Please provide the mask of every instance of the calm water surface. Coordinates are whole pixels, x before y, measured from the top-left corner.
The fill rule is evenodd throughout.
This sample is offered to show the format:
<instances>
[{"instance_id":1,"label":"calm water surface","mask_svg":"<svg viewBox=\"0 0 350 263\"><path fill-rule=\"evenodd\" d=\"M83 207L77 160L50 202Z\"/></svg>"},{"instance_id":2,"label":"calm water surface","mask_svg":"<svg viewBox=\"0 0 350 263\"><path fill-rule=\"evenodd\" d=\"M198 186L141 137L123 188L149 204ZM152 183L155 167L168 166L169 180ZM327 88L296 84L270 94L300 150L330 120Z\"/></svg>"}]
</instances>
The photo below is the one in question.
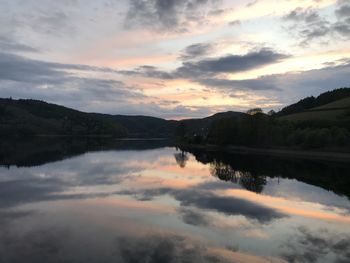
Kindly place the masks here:
<instances>
[{"instance_id":1,"label":"calm water surface","mask_svg":"<svg viewBox=\"0 0 350 263\"><path fill-rule=\"evenodd\" d=\"M349 165L344 163L330 163L300 160L284 160L245 155L221 155L203 152L188 152L172 147L163 147L158 143L139 144L124 142L122 147L86 149L57 144L55 150L48 150L41 144L34 146L40 150L32 152L9 150L2 153L2 165L0 169L0 262L220 262L350 262L350 181Z\"/></svg>"}]
</instances>

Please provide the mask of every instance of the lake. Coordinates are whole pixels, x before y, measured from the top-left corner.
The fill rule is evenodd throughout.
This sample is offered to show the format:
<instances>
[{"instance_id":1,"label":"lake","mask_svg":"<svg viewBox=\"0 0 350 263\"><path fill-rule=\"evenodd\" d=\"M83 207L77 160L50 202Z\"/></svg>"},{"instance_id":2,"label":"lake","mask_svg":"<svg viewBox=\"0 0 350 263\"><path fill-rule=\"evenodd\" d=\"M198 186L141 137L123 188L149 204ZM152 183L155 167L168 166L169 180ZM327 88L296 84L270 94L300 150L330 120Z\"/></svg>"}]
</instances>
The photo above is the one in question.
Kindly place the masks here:
<instances>
[{"instance_id":1,"label":"lake","mask_svg":"<svg viewBox=\"0 0 350 263\"><path fill-rule=\"evenodd\" d=\"M115 141L111 142L87 140L82 143L68 140L42 139L44 140L2 142L0 157L0 262L211 262L350 262L350 170L349 163L267 157L252 155L227 154L195 150L190 152L179 149L164 141Z\"/></svg>"}]
</instances>

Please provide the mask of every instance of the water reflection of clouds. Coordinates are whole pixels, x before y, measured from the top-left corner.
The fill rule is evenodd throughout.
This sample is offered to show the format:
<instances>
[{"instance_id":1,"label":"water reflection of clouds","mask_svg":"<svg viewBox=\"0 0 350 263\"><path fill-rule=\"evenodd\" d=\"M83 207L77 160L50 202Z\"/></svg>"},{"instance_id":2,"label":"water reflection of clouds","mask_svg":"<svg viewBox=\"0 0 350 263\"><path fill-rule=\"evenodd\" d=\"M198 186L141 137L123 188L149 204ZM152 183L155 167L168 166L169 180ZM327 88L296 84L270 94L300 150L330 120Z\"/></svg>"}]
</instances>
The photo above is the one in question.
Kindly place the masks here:
<instances>
[{"instance_id":1,"label":"water reflection of clouds","mask_svg":"<svg viewBox=\"0 0 350 263\"><path fill-rule=\"evenodd\" d=\"M23 258L27 262L45 262L49 263L54 262L110 262L133 263L150 262L155 263L174 262L172 263L189 262L216 262L220 263L237 262L265 263L270 262L282 262L270 257L259 257L223 248L219 248L197 239L169 232L148 231L147 233L140 234L124 231L120 231L123 233L105 233L102 229L103 238L100 233L91 232L90 234L95 234L93 238L89 238L75 229L66 226L50 227L45 226L41 228L34 228L26 232L19 235L15 235L11 232L5 233L0 240L2 248L7 252L0 255L0 259L6 262L23 262Z\"/></svg>"},{"instance_id":2,"label":"water reflection of clouds","mask_svg":"<svg viewBox=\"0 0 350 263\"><path fill-rule=\"evenodd\" d=\"M324 189L295 180L289 180L269 179L264 191L266 195L281 197L291 200L308 202L313 203L318 203L328 207L329 210L333 207L338 207L347 210L350 214L350 203L348 199L338 195L330 191L325 191Z\"/></svg>"},{"instance_id":3,"label":"water reflection of clouds","mask_svg":"<svg viewBox=\"0 0 350 263\"><path fill-rule=\"evenodd\" d=\"M327 229L324 228L314 232L305 227L299 227L293 237L290 237L289 242L281 246L284 251L281 256L289 262L319 262L322 258L322 261L329 262L343 263L350 262L350 235L330 233Z\"/></svg>"},{"instance_id":4,"label":"water reflection of clouds","mask_svg":"<svg viewBox=\"0 0 350 263\"><path fill-rule=\"evenodd\" d=\"M117 194L130 195L141 201L147 201L151 200L155 197L167 194L173 196L176 200L180 202L180 206L185 207L189 207L193 206L201 209L214 211L228 215L242 215L250 219L257 220L262 223L266 223L272 220L285 217L286 215L266 206L243 199L235 197L228 197L216 195L210 192L197 189L182 189L160 188L156 188L152 189L148 189L133 191L122 191Z\"/></svg>"},{"instance_id":5,"label":"water reflection of clouds","mask_svg":"<svg viewBox=\"0 0 350 263\"><path fill-rule=\"evenodd\" d=\"M350 217L340 209L349 206L348 200L317 187L313 187L293 180L283 179L278 182L268 178L263 182L264 186L263 194L247 191L246 186L252 186L253 191L260 189L261 182L247 173L232 172L225 166L220 166L220 176L211 176L209 166L195 161L191 155L185 157L184 163L181 156L174 157L174 150L170 148L148 151L113 151L87 154L67 160L30 168L0 168L0 214L7 225L16 221L27 224L26 218L31 217L36 218L35 208L50 213L56 213L56 205L64 203L64 209L71 205L73 213L85 215L77 221L77 226L87 218L94 219L94 224L84 227L95 232L96 224L113 226L116 235L103 251L113 250L113 260L119 262L141 262L140 257L147 258L156 262L164 262L176 258L180 263L183 258L205 262L232 262L233 257L237 258L241 257L243 262L264 262L265 258L258 258L235 251L211 246L188 238L195 233L199 233L208 240L212 237L224 244L238 239L241 246L250 251L261 245L258 240L265 239L267 244L287 230L276 231L275 226L283 228L295 223L295 216L303 217L298 220L306 225L317 222L318 226L329 227L338 230L342 227L333 223L330 227L327 222L343 222L347 227ZM62 235L77 235L76 230L63 228L62 232L53 226L51 235L49 227L42 233L38 225L38 230L21 236L8 233L11 242L7 246L4 239L0 237L1 249L8 251L8 255L13 261L25 257L36 260L42 252L46 257L69 254L74 244L62 242ZM305 262L316 257L309 254L316 251L315 232L308 231L308 235L300 235L283 249L283 257L287 260ZM346 232L340 239L336 239L336 232L329 232L316 238L331 241L325 245L330 247L321 251L325 255L339 253L339 260L348 259L348 255L340 252L339 247L349 250L348 241L349 236ZM158 229L173 229L173 233L146 233L142 236L135 236L134 232L121 234L123 228L135 228L131 222ZM101 254L100 260L111 260L111 255ZM33 240L33 244L20 243L22 238ZM303 244L311 253L300 250L298 244ZM217 180L225 174L229 182ZM46 247L40 242L56 243ZM103 222L109 215L113 220L109 222ZM44 206L45 201L49 201L51 208ZM15 249L23 251L15 256ZM121 216L128 222L120 223ZM91 242L91 251L97 250ZM22 205L30 211L20 210ZM78 243L83 237L75 237ZM92 210L97 215L91 216ZM162 253L166 249L170 253ZM185 230L191 234L185 235ZM67 209L60 212L67 213Z\"/></svg>"}]
</instances>

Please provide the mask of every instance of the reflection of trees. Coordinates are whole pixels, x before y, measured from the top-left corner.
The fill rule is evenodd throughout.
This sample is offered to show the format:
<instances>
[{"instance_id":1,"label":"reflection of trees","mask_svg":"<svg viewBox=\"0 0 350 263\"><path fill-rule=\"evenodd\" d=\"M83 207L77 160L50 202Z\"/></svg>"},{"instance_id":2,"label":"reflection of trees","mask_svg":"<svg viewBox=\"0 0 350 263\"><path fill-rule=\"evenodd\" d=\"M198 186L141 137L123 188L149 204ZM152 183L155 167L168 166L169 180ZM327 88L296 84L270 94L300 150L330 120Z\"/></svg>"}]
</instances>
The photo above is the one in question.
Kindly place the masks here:
<instances>
[{"instance_id":1,"label":"reflection of trees","mask_svg":"<svg viewBox=\"0 0 350 263\"><path fill-rule=\"evenodd\" d=\"M217 177L221 180L228 181L238 184L242 185L246 189L257 193L261 193L263 189L266 184L266 177L261 175L254 175L247 171L241 171L235 170L229 165L219 162L214 161L210 165L210 171L211 175Z\"/></svg>"},{"instance_id":2,"label":"reflection of trees","mask_svg":"<svg viewBox=\"0 0 350 263\"><path fill-rule=\"evenodd\" d=\"M218 169L218 175L212 175L224 180L230 180L223 175L229 175L229 171L234 169L236 173L240 172L246 175L247 181L240 179L240 183L253 191L257 192L258 188L254 188L253 186L265 185L266 177L271 178L294 179L310 185L320 187L328 191L330 190L339 195L344 195L350 199L350 177L345 175L350 174L350 167L347 162L341 162L317 160L310 160L295 158L285 158L257 155L248 155L223 152L217 152L197 149L185 148L180 149L195 155L196 160L204 164L213 163L212 166L215 167L215 163L222 163L228 165L230 169ZM240 174L239 178L245 177ZM247 183L252 181L253 184Z\"/></svg>"},{"instance_id":3,"label":"reflection of trees","mask_svg":"<svg viewBox=\"0 0 350 263\"><path fill-rule=\"evenodd\" d=\"M187 153L183 151L182 151L178 153L173 154L175 155L174 156L178 165L182 168L184 168L185 167L188 160L189 159Z\"/></svg>"}]
</instances>

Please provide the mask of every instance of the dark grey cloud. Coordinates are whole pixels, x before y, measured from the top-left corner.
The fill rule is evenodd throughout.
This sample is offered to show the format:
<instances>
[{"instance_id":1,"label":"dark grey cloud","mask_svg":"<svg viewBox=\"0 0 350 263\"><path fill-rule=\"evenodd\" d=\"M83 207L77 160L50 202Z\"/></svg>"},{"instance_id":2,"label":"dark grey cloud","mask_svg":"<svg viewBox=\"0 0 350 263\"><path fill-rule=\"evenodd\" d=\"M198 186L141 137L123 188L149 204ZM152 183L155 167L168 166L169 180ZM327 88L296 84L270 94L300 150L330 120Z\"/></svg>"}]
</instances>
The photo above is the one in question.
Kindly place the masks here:
<instances>
[{"instance_id":1,"label":"dark grey cloud","mask_svg":"<svg viewBox=\"0 0 350 263\"><path fill-rule=\"evenodd\" d=\"M180 77L195 78L199 76L203 76L214 75L222 73L231 73L247 71L278 62L291 56L283 54L267 48L263 48L256 51L252 51L246 54L242 55L227 55L222 57L216 58L211 58L203 59L199 61L195 62L184 62L182 66L178 68L174 74Z\"/></svg>"},{"instance_id":2,"label":"dark grey cloud","mask_svg":"<svg viewBox=\"0 0 350 263\"><path fill-rule=\"evenodd\" d=\"M187 47L181 52L180 59L183 60L191 60L196 59L209 55L212 50L213 52L213 45L208 43L196 43L198 44L193 44Z\"/></svg>"},{"instance_id":3,"label":"dark grey cloud","mask_svg":"<svg viewBox=\"0 0 350 263\"><path fill-rule=\"evenodd\" d=\"M219 0L130 0L129 7L124 23L127 28L137 26L148 27L156 29L167 30L186 31L189 22L194 22L198 23L205 19L205 13L208 13L204 7L217 7Z\"/></svg>"}]
</instances>

